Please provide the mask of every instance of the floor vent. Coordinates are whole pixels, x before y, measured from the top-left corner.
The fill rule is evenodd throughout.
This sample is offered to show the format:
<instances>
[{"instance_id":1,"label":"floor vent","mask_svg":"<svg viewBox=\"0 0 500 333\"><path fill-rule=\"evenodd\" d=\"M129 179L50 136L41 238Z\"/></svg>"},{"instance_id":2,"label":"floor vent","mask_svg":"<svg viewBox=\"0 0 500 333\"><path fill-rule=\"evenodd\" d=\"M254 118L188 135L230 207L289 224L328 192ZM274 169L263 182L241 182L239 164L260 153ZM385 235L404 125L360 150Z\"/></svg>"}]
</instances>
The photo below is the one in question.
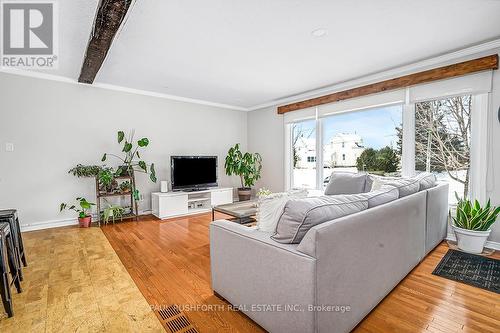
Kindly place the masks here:
<instances>
[{"instance_id":1,"label":"floor vent","mask_svg":"<svg viewBox=\"0 0 500 333\"><path fill-rule=\"evenodd\" d=\"M187 317L180 311L176 305L172 305L164 309L159 310L158 313L161 319L162 324L172 333L198 333L197 329L193 326Z\"/></svg>"}]
</instances>

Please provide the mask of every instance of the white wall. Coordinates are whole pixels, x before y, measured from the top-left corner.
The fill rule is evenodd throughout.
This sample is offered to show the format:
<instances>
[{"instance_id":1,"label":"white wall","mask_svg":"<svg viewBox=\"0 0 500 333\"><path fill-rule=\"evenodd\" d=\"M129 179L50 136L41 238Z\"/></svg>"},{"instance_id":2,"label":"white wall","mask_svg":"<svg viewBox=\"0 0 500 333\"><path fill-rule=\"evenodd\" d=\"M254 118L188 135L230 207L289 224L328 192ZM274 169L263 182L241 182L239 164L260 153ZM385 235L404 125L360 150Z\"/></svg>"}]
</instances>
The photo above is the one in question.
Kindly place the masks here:
<instances>
[{"instance_id":1,"label":"white wall","mask_svg":"<svg viewBox=\"0 0 500 333\"><path fill-rule=\"evenodd\" d=\"M284 127L283 116L277 114L276 107L268 108L248 113L248 150L252 152L257 152L262 155L263 163L261 178L257 183L255 188L265 187L274 192L284 191Z\"/></svg>"},{"instance_id":2,"label":"white wall","mask_svg":"<svg viewBox=\"0 0 500 333\"><path fill-rule=\"evenodd\" d=\"M41 228L46 223L61 225L75 222L74 215L69 212L59 213L58 207L61 202L70 201L79 195L95 202L95 187L93 179L78 179L66 172L77 163L90 164L99 164L103 152L121 153L116 140L116 130L136 129L136 138L149 137L150 145L142 156L146 161L156 163L158 180L170 179L170 155L190 155L203 154L219 156L219 185L237 187L239 178L226 176L222 165L228 148L238 142L247 148L247 113L243 112L115 91L87 86L0 73L0 208L18 208L22 225ZM146 198L140 205L140 210L150 210L150 192L159 190L159 183L153 184L144 174L138 174L138 187ZM6 152L5 145L7 142L15 144L15 152Z\"/></svg>"},{"instance_id":3,"label":"white wall","mask_svg":"<svg viewBox=\"0 0 500 333\"><path fill-rule=\"evenodd\" d=\"M248 145L251 150L260 152L264 156L263 175L261 182L257 186L265 186L275 191L282 191L284 188L284 163L283 159L284 141L284 136L283 132L284 128L283 116L278 115L276 107L271 107L249 112L248 119ZM500 206L500 123L498 119L498 114L500 106L500 70L495 70L493 76L493 87L491 95L491 106L489 116L492 122L492 145L490 154L492 158L490 170L488 172L490 173L487 194L491 199L493 204ZM457 62L475 58L496 53L500 53L500 50L497 49L457 59L449 62ZM489 240L500 243L500 221L497 221ZM434 65L431 67L439 67L439 65Z\"/></svg>"}]
</instances>

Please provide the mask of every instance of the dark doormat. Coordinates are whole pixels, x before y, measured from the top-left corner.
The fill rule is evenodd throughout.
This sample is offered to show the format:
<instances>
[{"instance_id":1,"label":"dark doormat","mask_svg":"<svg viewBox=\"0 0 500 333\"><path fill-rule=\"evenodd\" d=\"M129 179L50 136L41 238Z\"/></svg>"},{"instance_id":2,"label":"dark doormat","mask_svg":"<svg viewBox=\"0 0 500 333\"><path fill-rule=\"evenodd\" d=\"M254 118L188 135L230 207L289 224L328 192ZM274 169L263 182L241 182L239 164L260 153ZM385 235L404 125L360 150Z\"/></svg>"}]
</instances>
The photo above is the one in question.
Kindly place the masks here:
<instances>
[{"instance_id":1,"label":"dark doormat","mask_svg":"<svg viewBox=\"0 0 500 333\"><path fill-rule=\"evenodd\" d=\"M496 259L488 258L478 255L470 254L455 250L450 249L446 254L432 273L432 274L480 288L500 294L500 260Z\"/></svg>"}]
</instances>

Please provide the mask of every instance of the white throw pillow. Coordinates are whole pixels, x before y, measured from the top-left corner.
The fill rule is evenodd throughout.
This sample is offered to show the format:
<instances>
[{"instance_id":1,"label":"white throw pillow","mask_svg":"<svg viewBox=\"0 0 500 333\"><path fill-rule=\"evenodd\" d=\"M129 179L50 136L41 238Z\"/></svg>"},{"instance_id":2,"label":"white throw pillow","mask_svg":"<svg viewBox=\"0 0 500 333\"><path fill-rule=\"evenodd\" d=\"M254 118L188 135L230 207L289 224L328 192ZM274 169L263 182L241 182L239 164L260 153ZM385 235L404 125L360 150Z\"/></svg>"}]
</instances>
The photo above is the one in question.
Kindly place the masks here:
<instances>
[{"instance_id":1,"label":"white throw pillow","mask_svg":"<svg viewBox=\"0 0 500 333\"><path fill-rule=\"evenodd\" d=\"M307 197L308 192L305 188L300 190L292 190L287 192L275 193L268 195L259 197L258 201L257 216L257 229L266 232L274 232L279 219L283 212L284 207L290 199L301 199Z\"/></svg>"}]
</instances>

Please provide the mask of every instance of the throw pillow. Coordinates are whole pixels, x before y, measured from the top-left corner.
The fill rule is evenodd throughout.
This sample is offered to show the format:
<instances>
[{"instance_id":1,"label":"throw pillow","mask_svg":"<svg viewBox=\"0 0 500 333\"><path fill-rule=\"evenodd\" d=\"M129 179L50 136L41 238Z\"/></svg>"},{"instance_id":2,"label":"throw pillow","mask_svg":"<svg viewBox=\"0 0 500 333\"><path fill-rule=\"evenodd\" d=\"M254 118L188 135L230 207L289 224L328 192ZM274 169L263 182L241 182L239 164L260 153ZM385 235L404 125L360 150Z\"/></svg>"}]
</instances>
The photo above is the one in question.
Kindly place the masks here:
<instances>
[{"instance_id":1,"label":"throw pillow","mask_svg":"<svg viewBox=\"0 0 500 333\"><path fill-rule=\"evenodd\" d=\"M273 232L283 211L285 204L291 199L299 199L307 197L308 191L304 189L299 190L293 190L281 193L275 193L259 197L257 211L257 229L266 232Z\"/></svg>"},{"instance_id":2,"label":"throw pillow","mask_svg":"<svg viewBox=\"0 0 500 333\"><path fill-rule=\"evenodd\" d=\"M363 193L365 189L365 184L367 175L364 173L335 172L334 172L332 172L329 183L326 188L324 193L325 195L348 194L356 194Z\"/></svg>"},{"instance_id":3,"label":"throw pillow","mask_svg":"<svg viewBox=\"0 0 500 333\"><path fill-rule=\"evenodd\" d=\"M362 211L368 208L368 199L359 193L354 195L342 195L315 197L311 197L303 199L297 199L288 201L285 206L282 214L276 227L276 232L271 238L280 243L295 244L300 242L309 229L319 224Z\"/></svg>"}]
</instances>

